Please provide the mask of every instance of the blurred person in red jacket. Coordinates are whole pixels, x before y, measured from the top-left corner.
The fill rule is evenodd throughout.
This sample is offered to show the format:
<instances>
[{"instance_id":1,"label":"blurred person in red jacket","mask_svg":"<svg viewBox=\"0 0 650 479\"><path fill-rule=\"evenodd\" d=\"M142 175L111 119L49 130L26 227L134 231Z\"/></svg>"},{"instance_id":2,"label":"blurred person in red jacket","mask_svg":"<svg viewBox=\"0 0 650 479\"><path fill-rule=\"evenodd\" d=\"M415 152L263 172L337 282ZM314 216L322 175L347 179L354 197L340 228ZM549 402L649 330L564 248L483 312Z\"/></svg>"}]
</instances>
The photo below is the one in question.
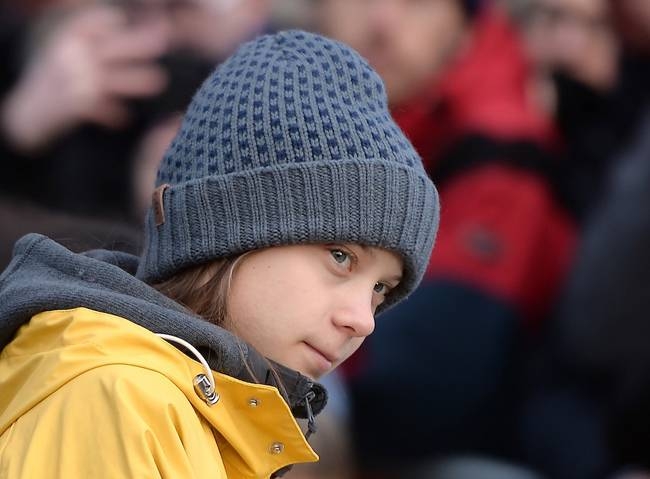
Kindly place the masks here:
<instances>
[{"instance_id":1,"label":"blurred person in red jacket","mask_svg":"<svg viewBox=\"0 0 650 479\"><path fill-rule=\"evenodd\" d=\"M521 369L528 359L527 345L534 341L558 294L572 255L575 231L573 222L565 212L555 191L557 135L550 115L532 92L533 79L521 36L502 9L485 2L450 0L333 0L318 3L318 26L325 33L349 43L370 61L386 82L392 114L422 155L429 173L439 184L442 212L439 236L424 283L404 305L388 313L377 329L376 334L348 371L355 407L353 416L361 464L369 472L403 470L404 465L449 453L470 451L510 458L517 456L513 430L520 397Z\"/></svg>"}]
</instances>

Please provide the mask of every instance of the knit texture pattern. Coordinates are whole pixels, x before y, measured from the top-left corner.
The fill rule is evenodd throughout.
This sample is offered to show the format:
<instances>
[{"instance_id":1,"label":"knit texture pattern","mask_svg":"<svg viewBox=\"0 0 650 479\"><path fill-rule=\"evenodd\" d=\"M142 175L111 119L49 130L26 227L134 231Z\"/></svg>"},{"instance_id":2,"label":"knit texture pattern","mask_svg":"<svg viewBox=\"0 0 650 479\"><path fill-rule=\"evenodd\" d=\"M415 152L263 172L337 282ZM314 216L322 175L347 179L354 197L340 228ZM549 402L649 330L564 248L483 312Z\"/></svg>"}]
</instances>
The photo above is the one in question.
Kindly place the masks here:
<instances>
[{"instance_id":1,"label":"knit texture pattern","mask_svg":"<svg viewBox=\"0 0 650 479\"><path fill-rule=\"evenodd\" d=\"M146 222L146 241L138 276L148 282L157 282L190 265L273 245L347 242L386 248L404 256L405 278L388 302L394 302L413 289L425 272L438 224L439 208L436 190L424 171L420 158L389 114L383 82L367 63L349 47L324 37L300 31L289 31L261 37L240 47L236 53L214 71L199 90L188 109L181 128L161 163L156 185L170 184L163 197L165 223L157 226L151 211Z\"/></svg>"}]
</instances>

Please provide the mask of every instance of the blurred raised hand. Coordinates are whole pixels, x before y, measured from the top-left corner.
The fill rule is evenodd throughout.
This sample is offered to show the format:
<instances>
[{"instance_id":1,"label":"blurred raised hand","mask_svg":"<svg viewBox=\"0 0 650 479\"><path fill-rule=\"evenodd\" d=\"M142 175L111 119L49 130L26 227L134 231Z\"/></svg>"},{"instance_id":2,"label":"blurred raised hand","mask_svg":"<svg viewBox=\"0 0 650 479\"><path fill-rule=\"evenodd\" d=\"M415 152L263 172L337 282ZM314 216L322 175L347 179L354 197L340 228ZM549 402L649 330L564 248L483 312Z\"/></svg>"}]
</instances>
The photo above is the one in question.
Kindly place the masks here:
<instances>
[{"instance_id":1,"label":"blurred raised hand","mask_svg":"<svg viewBox=\"0 0 650 479\"><path fill-rule=\"evenodd\" d=\"M41 42L25 68L20 79L2 102L0 113L0 125L7 140L17 149L26 152L38 150L80 124L88 122L110 128L123 127L129 120L128 102L133 99L155 96L164 89L167 79L164 71L155 63L169 48L169 26L163 19L154 16L141 18L135 21L121 8L103 5L83 8L71 14L54 28L45 41Z\"/></svg>"}]
</instances>

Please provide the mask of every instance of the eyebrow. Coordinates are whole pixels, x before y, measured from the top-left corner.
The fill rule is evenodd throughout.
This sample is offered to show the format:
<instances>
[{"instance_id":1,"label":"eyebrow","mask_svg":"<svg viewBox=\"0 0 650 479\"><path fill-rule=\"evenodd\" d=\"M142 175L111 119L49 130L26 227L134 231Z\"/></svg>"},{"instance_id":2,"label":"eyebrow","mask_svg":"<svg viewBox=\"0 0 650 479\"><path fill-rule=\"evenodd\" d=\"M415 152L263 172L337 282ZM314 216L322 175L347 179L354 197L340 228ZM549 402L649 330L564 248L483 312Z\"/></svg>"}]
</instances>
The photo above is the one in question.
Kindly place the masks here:
<instances>
[{"instance_id":1,"label":"eyebrow","mask_svg":"<svg viewBox=\"0 0 650 479\"><path fill-rule=\"evenodd\" d=\"M403 277L402 275L397 275L386 278L389 281L393 281L397 283L398 284L402 281Z\"/></svg>"},{"instance_id":2,"label":"eyebrow","mask_svg":"<svg viewBox=\"0 0 650 479\"><path fill-rule=\"evenodd\" d=\"M358 246L365 252L369 255L374 257L375 254L374 247L366 245L358 244L355 245Z\"/></svg>"},{"instance_id":3,"label":"eyebrow","mask_svg":"<svg viewBox=\"0 0 650 479\"><path fill-rule=\"evenodd\" d=\"M375 254L375 250L371 246L363 245L359 244L358 246L366 253L371 256L374 257ZM403 276L402 274L399 274L385 278L389 281L396 281L394 282L399 283L403 280Z\"/></svg>"}]
</instances>

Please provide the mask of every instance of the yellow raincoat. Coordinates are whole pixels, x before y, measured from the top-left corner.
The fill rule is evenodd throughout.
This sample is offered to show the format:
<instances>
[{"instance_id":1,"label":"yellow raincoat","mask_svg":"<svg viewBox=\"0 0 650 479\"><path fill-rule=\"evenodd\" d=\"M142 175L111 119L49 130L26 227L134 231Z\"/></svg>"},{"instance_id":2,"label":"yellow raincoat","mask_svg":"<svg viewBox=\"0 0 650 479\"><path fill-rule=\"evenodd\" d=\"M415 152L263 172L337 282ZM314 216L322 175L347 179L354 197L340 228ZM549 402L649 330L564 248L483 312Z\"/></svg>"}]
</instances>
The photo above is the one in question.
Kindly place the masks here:
<instances>
[{"instance_id":1,"label":"yellow raincoat","mask_svg":"<svg viewBox=\"0 0 650 479\"><path fill-rule=\"evenodd\" d=\"M194 390L193 379L203 371L202 366L150 331L120 317L83 308L42 312L20 328L18 335L0 354L0 479L69 478L265 478L288 464L317 461L318 457L307 443L288 406L274 387L248 383L214 372L218 402L210 407Z\"/></svg>"}]
</instances>

